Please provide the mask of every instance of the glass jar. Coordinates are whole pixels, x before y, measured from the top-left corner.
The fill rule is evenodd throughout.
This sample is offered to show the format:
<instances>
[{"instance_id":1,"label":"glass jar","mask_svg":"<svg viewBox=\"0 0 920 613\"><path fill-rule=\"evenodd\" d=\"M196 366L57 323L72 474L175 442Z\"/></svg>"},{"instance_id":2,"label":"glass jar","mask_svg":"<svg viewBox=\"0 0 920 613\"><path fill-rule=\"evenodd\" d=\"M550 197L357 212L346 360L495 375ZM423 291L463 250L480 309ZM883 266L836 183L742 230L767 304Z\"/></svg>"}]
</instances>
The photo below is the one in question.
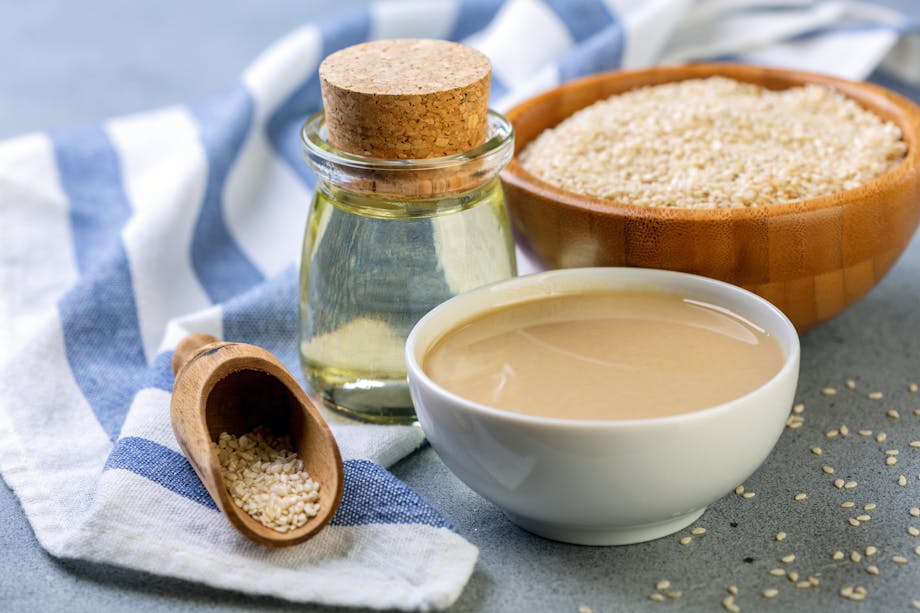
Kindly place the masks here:
<instances>
[{"instance_id":1,"label":"glass jar","mask_svg":"<svg viewBox=\"0 0 920 613\"><path fill-rule=\"evenodd\" d=\"M486 142L472 150L455 155L426 159L389 160L355 155L332 147L327 140L322 111L306 121L301 133L305 159L319 176L305 233L300 276L300 354L305 377L314 397L330 408L363 420L388 423L412 422L415 418L406 380L404 345L410 329L429 309L457 294L517 274L512 233L498 174L513 154L513 131L508 119L490 110Z\"/></svg>"}]
</instances>

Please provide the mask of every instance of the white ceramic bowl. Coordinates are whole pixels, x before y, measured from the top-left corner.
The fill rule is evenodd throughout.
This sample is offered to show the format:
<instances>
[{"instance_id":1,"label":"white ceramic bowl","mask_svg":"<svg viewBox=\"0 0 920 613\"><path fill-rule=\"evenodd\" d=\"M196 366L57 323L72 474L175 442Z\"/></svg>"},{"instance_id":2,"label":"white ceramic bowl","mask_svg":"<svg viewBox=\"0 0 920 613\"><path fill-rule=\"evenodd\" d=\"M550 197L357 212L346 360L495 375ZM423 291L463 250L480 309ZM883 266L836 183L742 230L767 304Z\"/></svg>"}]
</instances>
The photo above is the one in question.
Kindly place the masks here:
<instances>
[{"instance_id":1,"label":"white ceramic bowl","mask_svg":"<svg viewBox=\"0 0 920 613\"><path fill-rule=\"evenodd\" d=\"M435 308L419 321L407 339L406 354L409 384L420 423L428 439L449 469L473 490L502 508L512 521L531 532L556 540L589 545L625 544L655 539L675 532L694 522L709 504L726 494L752 474L769 454L783 430L794 396L798 377L800 346L791 322L773 305L744 289L703 277L670 271L629 268L588 268L551 271L504 281L456 296ZM426 352L444 333L480 312L542 296L581 292L594 289L664 290L725 307L765 328L778 342L786 358L780 372L757 390L724 404L687 414L639 420L578 420L526 416L479 404L446 391L426 375L420 366Z\"/></svg>"}]
</instances>

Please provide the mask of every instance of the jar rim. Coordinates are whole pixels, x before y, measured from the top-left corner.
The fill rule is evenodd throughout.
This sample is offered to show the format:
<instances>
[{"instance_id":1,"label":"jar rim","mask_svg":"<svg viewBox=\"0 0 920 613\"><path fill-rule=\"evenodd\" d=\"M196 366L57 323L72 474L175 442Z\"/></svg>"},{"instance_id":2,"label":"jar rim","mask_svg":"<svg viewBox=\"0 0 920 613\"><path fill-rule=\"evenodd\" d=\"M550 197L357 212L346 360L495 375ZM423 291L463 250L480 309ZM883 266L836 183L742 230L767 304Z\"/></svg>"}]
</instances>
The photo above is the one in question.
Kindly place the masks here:
<instances>
[{"instance_id":1,"label":"jar rim","mask_svg":"<svg viewBox=\"0 0 920 613\"><path fill-rule=\"evenodd\" d=\"M461 166L478 159L487 157L513 143L514 131L511 123L503 114L489 108L487 119L488 125L487 138L483 143L467 151L451 155L429 158L399 159L382 159L348 152L334 147L328 140L325 125L325 111L321 110L315 113L304 122L300 134L304 154L312 164L313 160L360 169L388 170L393 171L404 170L411 171L447 169L456 166Z\"/></svg>"}]
</instances>

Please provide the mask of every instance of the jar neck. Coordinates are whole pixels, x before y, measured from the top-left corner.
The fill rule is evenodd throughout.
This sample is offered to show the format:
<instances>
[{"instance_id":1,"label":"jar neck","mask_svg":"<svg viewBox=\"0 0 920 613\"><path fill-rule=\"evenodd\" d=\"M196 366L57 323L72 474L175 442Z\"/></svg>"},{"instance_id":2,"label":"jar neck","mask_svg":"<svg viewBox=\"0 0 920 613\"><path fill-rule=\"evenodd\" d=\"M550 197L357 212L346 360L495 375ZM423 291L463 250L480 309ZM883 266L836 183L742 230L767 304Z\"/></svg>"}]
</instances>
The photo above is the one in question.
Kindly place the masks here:
<instances>
[{"instance_id":1,"label":"jar neck","mask_svg":"<svg viewBox=\"0 0 920 613\"><path fill-rule=\"evenodd\" d=\"M315 114L304 125L301 134L305 159L317 174L328 195L341 192L365 198L396 202L415 201L424 202L456 198L467 199L472 192L482 189L494 180L513 155L513 130L509 121L499 113L490 110L487 140L483 144L469 151L455 155L428 159L387 160L352 154L332 147L327 141L323 112Z\"/></svg>"}]
</instances>

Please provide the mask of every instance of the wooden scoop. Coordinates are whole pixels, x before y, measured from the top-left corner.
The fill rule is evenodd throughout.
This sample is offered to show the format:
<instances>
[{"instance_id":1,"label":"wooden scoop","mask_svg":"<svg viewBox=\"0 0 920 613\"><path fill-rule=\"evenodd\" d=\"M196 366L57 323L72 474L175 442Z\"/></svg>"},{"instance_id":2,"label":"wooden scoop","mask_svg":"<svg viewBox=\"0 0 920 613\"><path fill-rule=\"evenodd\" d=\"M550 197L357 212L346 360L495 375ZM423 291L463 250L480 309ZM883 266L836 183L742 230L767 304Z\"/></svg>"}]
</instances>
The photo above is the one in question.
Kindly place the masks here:
<instances>
[{"instance_id":1,"label":"wooden scoop","mask_svg":"<svg viewBox=\"0 0 920 613\"><path fill-rule=\"evenodd\" d=\"M249 539L273 547L288 546L303 542L318 533L332 518L341 500L343 488L343 465L337 444L327 424L298 383L272 353L252 345L220 341L213 337L201 334L190 334L175 349L172 365L176 378L171 405L171 420L176 437L183 451L213 499L232 525ZM312 479L320 484L319 512L299 528L283 533L264 526L233 502L221 474L219 459L210 446L224 431L237 436L253 431L258 426L264 426L278 436L288 435Z\"/></svg>"}]
</instances>

